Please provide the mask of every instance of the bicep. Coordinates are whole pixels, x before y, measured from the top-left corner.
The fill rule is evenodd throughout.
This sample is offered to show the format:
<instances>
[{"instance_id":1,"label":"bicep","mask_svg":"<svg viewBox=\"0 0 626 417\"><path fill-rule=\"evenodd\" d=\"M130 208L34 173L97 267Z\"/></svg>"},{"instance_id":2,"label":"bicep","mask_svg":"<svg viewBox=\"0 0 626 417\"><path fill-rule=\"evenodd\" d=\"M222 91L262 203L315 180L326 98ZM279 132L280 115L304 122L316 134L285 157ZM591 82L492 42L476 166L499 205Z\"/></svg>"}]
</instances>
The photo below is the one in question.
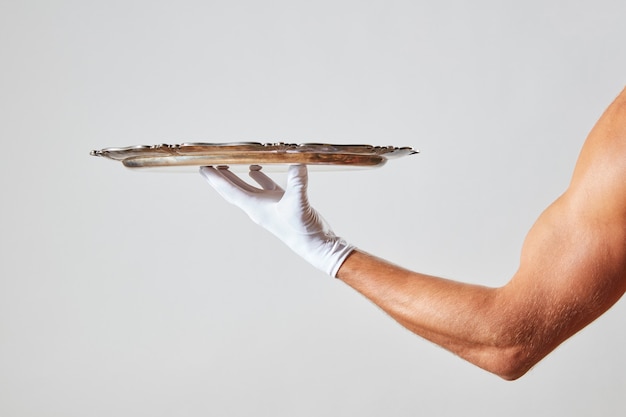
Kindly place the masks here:
<instances>
[{"instance_id":1,"label":"bicep","mask_svg":"<svg viewBox=\"0 0 626 417\"><path fill-rule=\"evenodd\" d=\"M528 355L536 355L538 359L544 356L566 339L600 316L618 300L626 289L626 242L623 224L598 221L587 213L582 204L574 202L567 194L558 200L542 214L527 236L523 249L518 271L510 282L500 290L504 320L514 324L510 330L516 333L511 335L517 343L530 346L533 351Z\"/></svg>"},{"instance_id":2,"label":"bicep","mask_svg":"<svg viewBox=\"0 0 626 417\"><path fill-rule=\"evenodd\" d=\"M535 346L545 346L548 351L601 315L621 297L626 289L626 180L626 89L620 96L611 104L589 134L576 165L570 188L541 215L529 233L523 247L519 270L509 284L501 289L501 302L511 321L518 320L519 338L525 338Z\"/></svg>"}]
</instances>

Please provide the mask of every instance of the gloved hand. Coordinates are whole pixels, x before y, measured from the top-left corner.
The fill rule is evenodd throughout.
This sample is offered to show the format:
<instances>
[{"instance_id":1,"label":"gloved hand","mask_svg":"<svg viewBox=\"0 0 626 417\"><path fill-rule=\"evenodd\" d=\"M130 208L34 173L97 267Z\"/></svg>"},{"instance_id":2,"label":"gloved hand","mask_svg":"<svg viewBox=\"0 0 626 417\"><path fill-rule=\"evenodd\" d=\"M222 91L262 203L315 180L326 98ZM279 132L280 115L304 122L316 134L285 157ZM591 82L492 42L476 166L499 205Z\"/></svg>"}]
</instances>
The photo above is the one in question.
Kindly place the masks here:
<instances>
[{"instance_id":1,"label":"gloved hand","mask_svg":"<svg viewBox=\"0 0 626 417\"><path fill-rule=\"evenodd\" d=\"M241 208L252 220L272 233L303 258L317 268L335 277L341 265L354 248L332 232L328 224L309 204L307 194L308 175L306 165L293 165L289 166L286 190L282 189L272 180L260 171L261 167L252 165L249 175L260 185L261 189L251 186L226 168L201 167L200 172L211 185L229 202Z\"/></svg>"}]
</instances>

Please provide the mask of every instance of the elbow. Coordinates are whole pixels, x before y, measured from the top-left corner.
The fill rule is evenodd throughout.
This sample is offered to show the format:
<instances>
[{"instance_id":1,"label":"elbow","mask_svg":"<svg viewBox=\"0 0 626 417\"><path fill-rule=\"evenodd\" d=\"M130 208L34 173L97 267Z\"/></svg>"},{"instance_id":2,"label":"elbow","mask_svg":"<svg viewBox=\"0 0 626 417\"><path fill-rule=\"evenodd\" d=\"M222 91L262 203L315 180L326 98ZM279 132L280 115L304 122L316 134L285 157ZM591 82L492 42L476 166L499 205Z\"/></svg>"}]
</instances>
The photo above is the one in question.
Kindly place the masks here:
<instances>
[{"instance_id":1,"label":"elbow","mask_svg":"<svg viewBox=\"0 0 626 417\"><path fill-rule=\"evenodd\" d=\"M523 349L516 347L488 347L480 350L479 354L461 355L464 359L488 372L493 374L507 381L513 381L518 379L525 375L535 363L526 359Z\"/></svg>"},{"instance_id":2,"label":"elbow","mask_svg":"<svg viewBox=\"0 0 626 417\"><path fill-rule=\"evenodd\" d=\"M534 363L528 363L527 361L523 361L514 356L512 357L506 354L504 360L500 359L498 365L492 372L499 377L506 381L514 381L520 378L526 374L534 365Z\"/></svg>"},{"instance_id":3,"label":"elbow","mask_svg":"<svg viewBox=\"0 0 626 417\"><path fill-rule=\"evenodd\" d=\"M491 330L490 337L485 337L476 344L470 345L460 351L460 356L475 365L507 381L514 381L524 376L551 350L545 340L539 338L536 330L521 331L519 326L497 326Z\"/></svg>"},{"instance_id":4,"label":"elbow","mask_svg":"<svg viewBox=\"0 0 626 417\"><path fill-rule=\"evenodd\" d=\"M514 381L525 375L540 359L539 355L533 354L533 349L522 345L510 346L492 347L482 355L483 361L475 364L506 381Z\"/></svg>"},{"instance_id":5,"label":"elbow","mask_svg":"<svg viewBox=\"0 0 626 417\"><path fill-rule=\"evenodd\" d=\"M475 354L471 361L482 368L506 381L515 381L527 374L533 367L558 345L559 333L554 326L550 326L534 313L532 309L506 306L511 298L505 298L503 303L498 303L493 311L499 312L489 314L483 324L482 331L475 340Z\"/></svg>"},{"instance_id":6,"label":"elbow","mask_svg":"<svg viewBox=\"0 0 626 417\"><path fill-rule=\"evenodd\" d=\"M525 375L528 370L515 369L505 373L498 374L499 377L506 381L511 382L516 380L520 378Z\"/></svg>"}]
</instances>

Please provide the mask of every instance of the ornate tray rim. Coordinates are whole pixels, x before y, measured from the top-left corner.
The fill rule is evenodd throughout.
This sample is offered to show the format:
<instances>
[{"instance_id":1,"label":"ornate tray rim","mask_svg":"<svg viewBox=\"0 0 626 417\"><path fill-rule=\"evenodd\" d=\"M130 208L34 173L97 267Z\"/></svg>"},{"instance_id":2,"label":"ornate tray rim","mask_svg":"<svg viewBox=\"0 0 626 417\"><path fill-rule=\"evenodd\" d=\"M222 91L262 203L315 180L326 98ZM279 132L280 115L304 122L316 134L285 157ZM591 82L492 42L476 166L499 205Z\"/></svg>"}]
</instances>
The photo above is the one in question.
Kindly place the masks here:
<instances>
[{"instance_id":1,"label":"ornate tray rim","mask_svg":"<svg viewBox=\"0 0 626 417\"><path fill-rule=\"evenodd\" d=\"M128 168L151 168L185 166L224 165L277 165L300 164L368 168L381 166L391 159L420 152L410 147L380 146L356 144L305 143L299 144L279 142L275 143L243 142L219 143L187 142L179 144L140 145L123 147L112 147L90 151L91 155L119 161Z\"/></svg>"}]
</instances>

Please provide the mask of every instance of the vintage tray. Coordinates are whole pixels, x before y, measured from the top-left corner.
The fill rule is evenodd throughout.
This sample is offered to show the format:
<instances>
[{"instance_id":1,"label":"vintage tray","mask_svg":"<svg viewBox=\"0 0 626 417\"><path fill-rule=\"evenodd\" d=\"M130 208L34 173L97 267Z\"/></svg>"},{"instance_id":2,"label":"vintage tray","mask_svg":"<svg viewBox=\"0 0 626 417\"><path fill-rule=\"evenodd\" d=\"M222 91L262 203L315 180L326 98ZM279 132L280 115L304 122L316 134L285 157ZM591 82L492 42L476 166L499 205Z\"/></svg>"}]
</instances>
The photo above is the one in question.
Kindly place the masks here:
<instances>
[{"instance_id":1,"label":"vintage tray","mask_svg":"<svg viewBox=\"0 0 626 417\"><path fill-rule=\"evenodd\" d=\"M370 168L384 165L388 160L417 153L413 148L405 147L361 145L340 145L311 143L299 144L242 142L244 143L202 143L162 144L150 146L146 145L104 149L91 151L91 155L119 161L128 168L150 168L219 165L249 165L276 166L294 164L305 164L313 166Z\"/></svg>"}]
</instances>

